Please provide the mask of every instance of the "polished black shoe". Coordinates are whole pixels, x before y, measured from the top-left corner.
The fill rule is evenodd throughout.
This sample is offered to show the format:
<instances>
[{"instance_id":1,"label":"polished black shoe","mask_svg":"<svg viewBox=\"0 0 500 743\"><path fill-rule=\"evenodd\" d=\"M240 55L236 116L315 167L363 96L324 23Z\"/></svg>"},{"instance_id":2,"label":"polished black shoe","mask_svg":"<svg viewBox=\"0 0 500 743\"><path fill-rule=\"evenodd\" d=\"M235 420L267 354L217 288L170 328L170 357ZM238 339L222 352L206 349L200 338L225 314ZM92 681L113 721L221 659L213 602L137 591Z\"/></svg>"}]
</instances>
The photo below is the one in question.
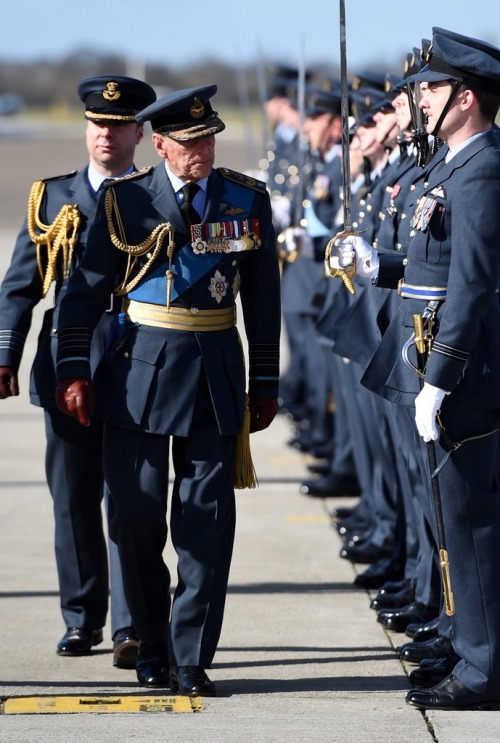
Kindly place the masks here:
<instances>
[{"instance_id":1,"label":"polished black shoe","mask_svg":"<svg viewBox=\"0 0 500 743\"><path fill-rule=\"evenodd\" d=\"M136 664L138 656L139 643L139 639L133 627L125 627L116 631L113 637L113 665L118 668L131 669L136 668Z\"/></svg>"},{"instance_id":2,"label":"polished black shoe","mask_svg":"<svg viewBox=\"0 0 500 743\"><path fill-rule=\"evenodd\" d=\"M81 628L69 628L57 645L57 654L63 656L81 656L90 654L93 646L100 644L103 640L103 634L102 629L96 630L89 630Z\"/></svg>"},{"instance_id":3,"label":"polished black shoe","mask_svg":"<svg viewBox=\"0 0 500 743\"><path fill-rule=\"evenodd\" d=\"M397 592L390 592L378 593L372 600L370 604L370 608L379 611L383 609L393 609L402 608L415 600L415 592L413 584L409 584Z\"/></svg>"},{"instance_id":4,"label":"polished black shoe","mask_svg":"<svg viewBox=\"0 0 500 743\"><path fill-rule=\"evenodd\" d=\"M354 507L337 507L330 509L329 514L331 518L336 520L341 521L348 518L352 516L354 512Z\"/></svg>"},{"instance_id":5,"label":"polished black shoe","mask_svg":"<svg viewBox=\"0 0 500 743\"><path fill-rule=\"evenodd\" d=\"M403 573L403 566L396 562L391 558L388 559L384 558L371 565L361 573L358 574L354 580L354 585L367 590L378 589L384 585L390 580L395 580L401 577Z\"/></svg>"},{"instance_id":6,"label":"polished black shoe","mask_svg":"<svg viewBox=\"0 0 500 743\"><path fill-rule=\"evenodd\" d=\"M455 675L451 674L437 685L429 689L411 689L406 696L406 703L419 709L456 710L500 709L500 694L495 696L487 694L471 692Z\"/></svg>"},{"instance_id":7,"label":"polished black shoe","mask_svg":"<svg viewBox=\"0 0 500 743\"><path fill-rule=\"evenodd\" d=\"M426 623L412 624L408 625L405 634L417 642L423 642L432 639L437 636L440 618L438 616Z\"/></svg>"},{"instance_id":8,"label":"polished black shoe","mask_svg":"<svg viewBox=\"0 0 500 743\"><path fill-rule=\"evenodd\" d=\"M215 696L216 692L215 685L208 677L204 669L198 666L171 666L170 673L170 680L172 692L187 696Z\"/></svg>"},{"instance_id":9,"label":"polished black shoe","mask_svg":"<svg viewBox=\"0 0 500 743\"><path fill-rule=\"evenodd\" d=\"M427 689L436 685L452 672L454 668L460 659L456 654L453 653L442 658L434 659L425 659L421 662L420 666L412 671L409 676L409 680L413 688L420 688Z\"/></svg>"},{"instance_id":10,"label":"polished black shoe","mask_svg":"<svg viewBox=\"0 0 500 743\"><path fill-rule=\"evenodd\" d=\"M351 541L344 546L340 552L340 557L348 560L354 563L363 564L373 564L387 556L387 551L367 541L362 541L357 543Z\"/></svg>"},{"instance_id":11,"label":"polished black shoe","mask_svg":"<svg viewBox=\"0 0 500 743\"><path fill-rule=\"evenodd\" d=\"M339 475L333 473L314 480L307 480L302 483L300 490L301 494L316 497L321 497L325 498L329 497L356 496L360 495L360 487L356 478Z\"/></svg>"},{"instance_id":12,"label":"polished black shoe","mask_svg":"<svg viewBox=\"0 0 500 743\"><path fill-rule=\"evenodd\" d=\"M399 580L388 580L381 586L379 591L379 595L385 595L398 593L403 590L409 587L413 582L406 578L403 578Z\"/></svg>"},{"instance_id":13,"label":"polished black shoe","mask_svg":"<svg viewBox=\"0 0 500 743\"><path fill-rule=\"evenodd\" d=\"M141 643L139 645L136 667L137 678L140 685L149 688L163 688L169 692L171 691L170 676L170 669L166 651L163 647Z\"/></svg>"},{"instance_id":14,"label":"polished black shoe","mask_svg":"<svg viewBox=\"0 0 500 743\"><path fill-rule=\"evenodd\" d=\"M414 602L400 609L389 609L378 611L378 621L382 624L384 628L395 632L404 632L409 624L418 621L424 622L429 620L435 615L436 609L417 602Z\"/></svg>"},{"instance_id":15,"label":"polished black shoe","mask_svg":"<svg viewBox=\"0 0 500 743\"><path fill-rule=\"evenodd\" d=\"M325 476L329 474L331 470L331 466L330 462L326 461L322 462L320 461L318 462L314 462L307 465L307 469L313 474L319 476Z\"/></svg>"},{"instance_id":16,"label":"polished black shoe","mask_svg":"<svg viewBox=\"0 0 500 743\"><path fill-rule=\"evenodd\" d=\"M412 642L404 644L400 650L400 659L409 663L420 663L425 659L435 659L445 657L454 651L449 638L438 636L428 641L420 643Z\"/></svg>"}]
</instances>

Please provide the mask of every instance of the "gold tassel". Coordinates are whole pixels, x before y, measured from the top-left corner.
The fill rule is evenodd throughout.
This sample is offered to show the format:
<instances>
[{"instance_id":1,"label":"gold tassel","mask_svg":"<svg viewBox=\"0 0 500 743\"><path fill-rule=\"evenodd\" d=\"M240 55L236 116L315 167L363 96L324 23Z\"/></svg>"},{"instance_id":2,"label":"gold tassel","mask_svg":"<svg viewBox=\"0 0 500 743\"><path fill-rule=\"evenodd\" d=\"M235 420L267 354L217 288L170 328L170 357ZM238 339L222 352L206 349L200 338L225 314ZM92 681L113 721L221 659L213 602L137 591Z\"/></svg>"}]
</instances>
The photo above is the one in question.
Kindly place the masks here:
<instances>
[{"instance_id":1,"label":"gold tassel","mask_svg":"<svg viewBox=\"0 0 500 743\"><path fill-rule=\"evenodd\" d=\"M234 485L235 489L256 488L258 484L257 478L251 455L250 440L250 415L248 395L245 395L245 400L244 423L236 439L235 458L235 470Z\"/></svg>"}]
</instances>

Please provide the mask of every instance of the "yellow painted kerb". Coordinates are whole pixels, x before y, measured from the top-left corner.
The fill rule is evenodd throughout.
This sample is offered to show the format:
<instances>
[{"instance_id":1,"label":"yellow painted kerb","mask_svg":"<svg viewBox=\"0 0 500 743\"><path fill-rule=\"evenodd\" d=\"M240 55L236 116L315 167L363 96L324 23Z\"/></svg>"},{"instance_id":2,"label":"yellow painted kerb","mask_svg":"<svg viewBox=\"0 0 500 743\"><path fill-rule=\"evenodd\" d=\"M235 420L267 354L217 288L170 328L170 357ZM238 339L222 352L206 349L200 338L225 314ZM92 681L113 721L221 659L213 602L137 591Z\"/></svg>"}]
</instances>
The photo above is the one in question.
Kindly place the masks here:
<instances>
[{"instance_id":1,"label":"yellow painted kerb","mask_svg":"<svg viewBox=\"0 0 500 743\"><path fill-rule=\"evenodd\" d=\"M124 713L147 712L195 712L203 710L202 700L197 697L175 696L76 696L48 696L12 697L4 700L1 705L1 713L6 714L44 714L67 713L108 713L115 712Z\"/></svg>"}]
</instances>

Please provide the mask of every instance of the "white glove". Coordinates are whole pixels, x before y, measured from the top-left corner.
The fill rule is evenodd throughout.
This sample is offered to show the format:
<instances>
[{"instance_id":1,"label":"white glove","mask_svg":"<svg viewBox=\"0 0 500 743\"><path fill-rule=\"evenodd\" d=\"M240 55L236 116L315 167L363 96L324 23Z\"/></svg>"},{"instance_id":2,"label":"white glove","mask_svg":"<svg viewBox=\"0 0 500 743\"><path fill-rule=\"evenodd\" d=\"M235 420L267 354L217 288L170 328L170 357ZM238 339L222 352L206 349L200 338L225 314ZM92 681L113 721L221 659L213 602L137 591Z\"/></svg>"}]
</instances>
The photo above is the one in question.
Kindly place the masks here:
<instances>
[{"instance_id":1,"label":"white glove","mask_svg":"<svg viewBox=\"0 0 500 743\"><path fill-rule=\"evenodd\" d=\"M290 200L283 196L271 198L271 203L272 215L274 224L282 228L288 227L291 223L291 207Z\"/></svg>"},{"instance_id":2,"label":"white glove","mask_svg":"<svg viewBox=\"0 0 500 743\"><path fill-rule=\"evenodd\" d=\"M373 279L377 277L379 268L379 260L377 252L360 236L350 235L336 241L335 246L337 250L339 267L346 268L352 265L356 258L356 273L360 276Z\"/></svg>"},{"instance_id":3,"label":"white glove","mask_svg":"<svg viewBox=\"0 0 500 743\"><path fill-rule=\"evenodd\" d=\"M417 396L415 402L415 420L419 434L425 442L433 441L437 440L439 434L436 422L436 415L447 392L428 383L424 383L423 388Z\"/></svg>"},{"instance_id":4,"label":"white glove","mask_svg":"<svg viewBox=\"0 0 500 743\"><path fill-rule=\"evenodd\" d=\"M290 252L297 250L301 257L307 257L311 258L314 254L312 238L310 236L303 227L290 227L285 230L285 243L287 251Z\"/></svg>"}]
</instances>

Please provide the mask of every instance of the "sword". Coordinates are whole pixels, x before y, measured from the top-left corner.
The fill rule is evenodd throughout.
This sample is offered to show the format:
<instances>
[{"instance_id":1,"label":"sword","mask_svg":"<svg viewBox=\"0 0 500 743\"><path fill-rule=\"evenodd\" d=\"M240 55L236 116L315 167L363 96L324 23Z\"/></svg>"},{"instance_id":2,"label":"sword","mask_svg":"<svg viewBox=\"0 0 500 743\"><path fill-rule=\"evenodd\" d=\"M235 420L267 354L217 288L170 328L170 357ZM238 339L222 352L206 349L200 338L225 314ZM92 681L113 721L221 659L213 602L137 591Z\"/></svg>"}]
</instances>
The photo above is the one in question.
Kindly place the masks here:
<instances>
[{"instance_id":1,"label":"sword","mask_svg":"<svg viewBox=\"0 0 500 743\"><path fill-rule=\"evenodd\" d=\"M350 267L341 268L332 264L331 254L337 240L343 237L361 234L353 230L352 211L352 202L349 139L349 105L347 71L346 34L345 0L339 0L340 20L340 69L341 89L342 155L343 208L344 224L344 229L328 242L325 253L325 259L328 270L332 277L341 278L350 293L355 295L355 289L352 279L355 274L355 260Z\"/></svg>"},{"instance_id":2,"label":"sword","mask_svg":"<svg viewBox=\"0 0 500 743\"><path fill-rule=\"evenodd\" d=\"M431 439L426 445L431 476L431 489L436 527L439 557L444 600L445 613L451 617L455 612L454 599L451 584L448 555L445 536L440 489L437 473L437 462L435 444ZM424 329L424 318L421 314L414 314L413 318L414 334L412 339L415 346L417 357L417 369L409 362L410 367L417 371L422 387L430 337L430 331ZM431 318L425 318L426 323L431 323Z\"/></svg>"}]
</instances>

